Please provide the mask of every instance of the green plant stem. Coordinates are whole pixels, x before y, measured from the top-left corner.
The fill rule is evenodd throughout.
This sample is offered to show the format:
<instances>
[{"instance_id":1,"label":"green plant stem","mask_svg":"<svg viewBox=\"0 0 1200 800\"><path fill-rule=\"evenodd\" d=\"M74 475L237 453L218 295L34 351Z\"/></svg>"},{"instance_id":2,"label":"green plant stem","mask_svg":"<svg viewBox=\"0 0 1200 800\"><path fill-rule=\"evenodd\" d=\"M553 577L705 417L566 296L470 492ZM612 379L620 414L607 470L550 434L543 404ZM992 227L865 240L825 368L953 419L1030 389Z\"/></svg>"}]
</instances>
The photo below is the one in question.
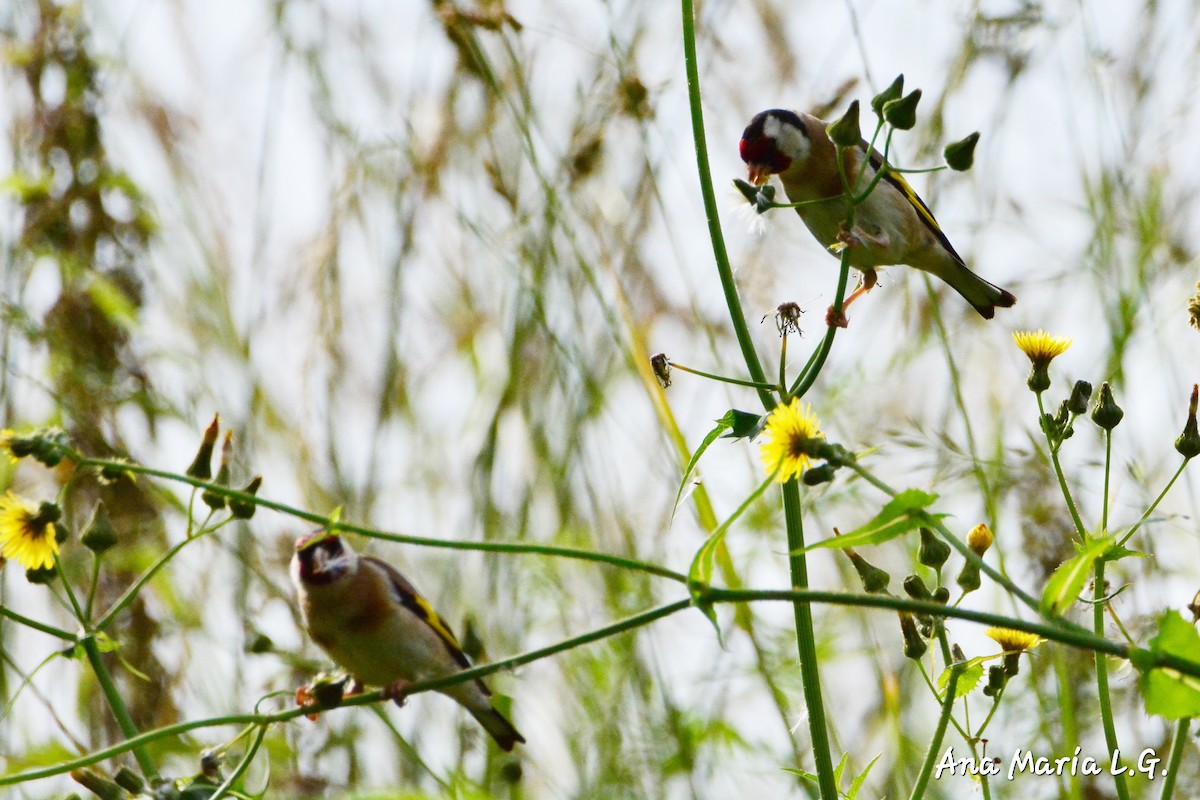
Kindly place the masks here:
<instances>
[{"instance_id":1,"label":"green plant stem","mask_svg":"<svg viewBox=\"0 0 1200 800\"><path fill-rule=\"evenodd\" d=\"M823 702L811 607L809 603L796 599L793 603L798 653L811 739L811 743L821 797L827 800L835 800L839 797L831 756ZM791 584L794 589L804 590L808 589L808 579L799 490L797 481L793 479L783 484L782 488L788 544Z\"/></svg>"},{"instance_id":2,"label":"green plant stem","mask_svg":"<svg viewBox=\"0 0 1200 800\"><path fill-rule=\"evenodd\" d=\"M976 565L984 573L1033 610L1039 610L1038 601L988 564L947 528L937 517L922 511L918 515L924 525L938 532L940 536L968 561ZM869 483L894 499L900 493L857 462L850 462L845 465ZM1062 624L1070 624L1064 620Z\"/></svg>"},{"instance_id":3,"label":"green plant stem","mask_svg":"<svg viewBox=\"0 0 1200 800\"><path fill-rule=\"evenodd\" d=\"M927 754L917 780L910 795L910 800L918 800L923 797L939 755L954 703L957 682L965 665L957 663L950 665L951 672L945 690L941 711L935 733L929 744Z\"/></svg>"},{"instance_id":4,"label":"green plant stem","mask_svg":"<svg viewBox=\"0 0 1200 800\"><path fill-rule=\"evenodd\" d=\"M77 638L76 634L48 625L24 616L5 607L0 604L0 616L6 617L19 624L68 642L75 642Z\"/></svg>"},{"instance_id":5,"label":"green plant stem","mask_svg":"<svg viewBox=\"0 0 1200 800\"><path fill-rule=\"evenodd\" d=\"M1058 704L1060 721L1062 730L1063 752L1074 752L1079 743L1079 732L1075 709L1074 691L1065 652L1057 648L1053 655L1056 678L1059 684ZM1082 800L1082 788L1078 775L1071 775L1069 783L1069 797L1073 800Z\"/></svg>"},{"instance_id":6,"label":"green plant stem","mask_svg":"<svg viewBox=\"0 0 1200 800\"><path fill-rule=\"evenodd\" d=\"M1107 663L1103 653L1097 652L1095 656L1096 679L1099 704L1107 748L1110 758L1119 750L1119 746L1112 709ZM1096 560L1094 581L1093 630L1098 637L1103 637L1105 604L1104 599L1104 582L1105 562L1102 558ZM1129 791L1124 772L1112 775L1119 800L1129 800Z\"/></svg>"},{"instance_id":7,"label":"green plant stem","mask_svg":"<svg viewBox=\"0 0 1200 800\"><path fill-rule=\"evenodd\" d=\"M789 395L795 397L803 397L815 382L831 350L838 327L830 324L827 328L824 338L803 372L798 377L789 391ZM834 302L832 308L835 315L843 313L844 307L844 300L848 283L850 251L848 247L841 255L839 279Z\"/></svg>"},{"instance_id":8,"label":"green plant stem","mask_svg":"<svg viewBox=\"0 0 1200 800\"><path fill-rule=\"evenodd\" d=\"M232 791L234 784L245 774L258 751L270 727L263 725L257 727L254 739L234 770L230 774L207 800L220 800Z\"/></svg>"},{"instance_id":9,"label":"green plant stem","mask_svg":"<svg viewBox=\"0 0 1200 800\"><path fill-rule=\"evenodd\" d=\"M1170 480L1160 493L1139 519L1123 537L1117 542L1118 546L1123 545L1129 540L1146 521L1165 497L1191 460L1190 458L1185 458L1181 463L1179 467Z\"/></svg>"},{"instance_id":10,"label":"green plant stem","mask_svg":"<svg viewBox=\"0 0 1200 800\"><path fill-rule=\"evenodd\" d=\"M1080 626L1053 624L1010 617L998 614L881 594L859 594L812 590L769 590L708 588L693 590L698 603L778 601L785 602L805 601L811 603L824 603L841 606L878 608L959 619L989 626L1006 628L1033 633L1046 639L1084 650L1100 652L1127 659L1131 650L1130 645L1105 639ZM1200 678L1200 663L1163 653L1145 652L1155 666L1168 667Z\"/></svg>"},{"instance_id":11,"label":"green plant stem","mask_svg":"<svg viewBox=\"0 0 1200 800\"><path fill-rule=\"evenodd\" d=\"M770 392L781 391L783 384L755 383L757 382L723 376L688 367L673 361L669 361L671 368L715 381L748 387Z\"/></svg>"},{"instance_id":12,"label":"green plant stem","mask_svg":"<svg viewBox=\"0 0 1200 800\"><path fill-rule=\"evenodd\" d=\"M101 618L94 624L94 630L104 631L128 605L133 601L143 588L154 576L163 567L181 550L189 544L200 540L202 536L192 536L181 541L170 548L133 583L126 590Z\"/></svg>"},{"instance_id":13,"label":"green plant stem","mask_svg":"<svg viewBox=\"0 0 1200 800\"><path fill-rule=\"evenodd\" d=\"M1160 800L1170 800L1173 794L1177 773L1181 765L1184 749L1189 737L1189 728L1193 718L1186 717L1177 721L1174 732L1172 747L1168 758L1160 796Z\"/></svg>"},{"instance_id":14,"label":"green plant stem","mask_svg":"<svg viewBox=\"0 0 1200 800\"><path fill-rule=\"evenodd\" d=\"M179 723L139 734L134 729L126 741L70 761L48 767L0 776L0 787L62 774L103 761L132 750L136 753L149 744L194 730L225 725L258 726L265 727L328 709L317 706L302 706L274 713L234 714ZM442 688L527 664L552 655L641 627L691 607L692 600L685 598L637 614L603 627L536 650L460 672L440 679L415 682L406 690L409 695ZM339 707L353 707L383 701L383 691L373 691L344 698ZM98 668L97 675L108 675L106 669L102 674ZM154 773L146 772L148 778Z\"/></svg>"},{"instance_id":15,"label":"green plant stem","mask_svg":"<svg viewBox=\"0 0 1200 800\"><path fill-rule=\"evenodd\" d=\"M338 530L355 533L368 537L417 546L451 549L518 554L535 554L597 562L667 578L682 584L688 582L685 575L658 565L614 555L574 548L528 543L512 543L481 541L456 541L389 533L331 518L185 475L126 462L85 457L73 451L68 454L79 466L112 467L127 472L185 484L281 513L325 527L335 523Z\"/></svg>"},{"instance_id":16,"label":"green plant stem","mask_svg":"<svg viewBox=\"0 0 1200 800\"><path fill-rule=\"evenodd\" d=\"M1042 391L1036 394L1039 416L1039 423L1042 427L1047 443L1052 463L1060 488L1067 505L1078 535L1081 541L1086 539L1087 533L1074 501L1073 496L1067 483L1058 455L1058 447L1051 439L1050 434L1044 423L1045 417L1044 404Z\"/></svg>"},{"instance_id":17,"label":"green plant stem","mask_svg":"<svg viewBox=\"0 0 1200 800\"><path fill-rule=\"evenodd\" d=\"M128 740L138 738L139 732L130 715L122 697L105 664L94 636L89 635L82 638L80 642L105 697L122 732ZM155 766L144 746L139 745L131 748L144 776L153 783L159 776Z\"/></svg>"},{"instance_id":18,"label":"green plant stem","mask_svg":"<svg viewBox=\"0 0 1200 800\"><path fill-rule=\"evenodd\" d=\"M723 237L708 159L701 98L696 45L694 0L682 0L682 32L690 114L700 186L714 258L732 325L751 379L757 384L768 384L767 379L755 348L743 313ZM775 406L775 400L768 391L758 388L758 394L765 408L769 410Z\"/></svg>"}]
</instances>

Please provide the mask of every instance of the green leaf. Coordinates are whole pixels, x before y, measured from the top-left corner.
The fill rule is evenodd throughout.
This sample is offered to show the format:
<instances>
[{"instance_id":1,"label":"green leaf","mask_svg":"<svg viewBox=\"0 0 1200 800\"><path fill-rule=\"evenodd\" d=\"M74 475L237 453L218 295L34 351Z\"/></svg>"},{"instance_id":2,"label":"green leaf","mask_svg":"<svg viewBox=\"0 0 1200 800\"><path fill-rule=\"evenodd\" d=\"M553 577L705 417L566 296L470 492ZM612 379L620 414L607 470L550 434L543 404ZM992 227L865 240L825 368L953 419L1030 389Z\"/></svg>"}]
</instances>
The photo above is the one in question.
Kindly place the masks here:
<instances>
[{"instance_id":1,"label":"green leaf","mask_svg":"<svg viewBox=\"0 0 1200 800\"><path fill-rule=\"evenodd\" d=\"M1131 652L1131 660L1142 672L1140 686L1145 699L1147 712L1174 720L1189 717L1200 716L1200 678L1183 674L1173 669L1161 667L1146 670L1147 659L1140 657L1135 659ZM1149 640L1150 653L1157 655L1170 655L1200 663L1200 633L1176 611L1168 611L1160 617L1158 633Z\"/></svg>"},{"instance_id":2,"label":"green leaf","mask_svg":"<svg viewBox=\"0 0 1200 800\"><path fill-rule=\"evenodd\" d=\"M1042 594L1040 605L1042 613L1050 615L1060 615L1077 600L1085 584L1092 572L1095 561L1102 556L1113 544L1113 536L1104 536L1090 541L1082 546L1077 546L1079 554L1063 563L1058 567L1047 582Z\"/></svg>"},{"instance_id":3,"label":"green leaf","mask_svg":"<svg viewBox=\"0 0 1200 800\"><path fill-rule=\"evenodd\" d=\"M918 513L937 500L937 495L914 489L909 489L900 493L883 507L877 516L864 525L844 535L832 537L816 543L805 548L805 552L820 548L830 548L841 549L881 543L918 528L927 522L928 515ZM944 515L933 515L939 518Z\"/></svg>"},{"instance_id":4,"label":"green leaf","mask_svg":"<svg viewBox=\"0 0 1200 800\"><path fill-rule=\"evenodd\" d=\"M99 273L93 273L87 288L88 293L96 305L108 320L121 327L128 330L133 329L137 323L137 307L124 291L113 282Z\"/></svg>"},{"instance_id":5,"label":"green leaf","mask_svg":"<svg viewBox=\"0 0 1200 800\"><path fill-rule=\"evenodd\" d=\"M878 754L875 758L872 759L862 772L853 779L849 789L846 793L847 800L854 800L873 767L882 754Z\"/></svg>"},{"instance_id":6,"label":"green leaf","mask_svg":"<svg viewBox=\"0 0 1200 800\"><path fill-rule=\"evenodd\" d=\"M720 421L729 428L729 432L724 434L723 438L748 438L753 439L759 435L766 423L767 415L760 415L731 408Z\"/></svg>"},{"instance_id":7,"label":"green leaf","mask_svg":"<svg viewBox=\"0 0 1200 800\"><path fill-rule=\"evenodd\" d=\"M673 508L672 515L677 511L680 503L684 497L685 490L703 454L714 441L726 430L733 426L734 421L733 417L734 411L729 411L717 423L716 427L707 434L701 444L693 453L686 467L682 477Z\"/></svg>"},{"instance_id":8,"label":"green leaf","mask_svg":"<svg viewBox=\"0 0 1200 800\"><path fill-rule=\"evenodd\" d=\"M995 658L995 656L983 656L969 660L962 669L955 687L955 700L959 699L974 690L982 679L984 674L984 664L987 660ZM944 691L948 684L952 669L947 666L938 676L936 681L938 689Z\"/></svg>"}]
</instances>

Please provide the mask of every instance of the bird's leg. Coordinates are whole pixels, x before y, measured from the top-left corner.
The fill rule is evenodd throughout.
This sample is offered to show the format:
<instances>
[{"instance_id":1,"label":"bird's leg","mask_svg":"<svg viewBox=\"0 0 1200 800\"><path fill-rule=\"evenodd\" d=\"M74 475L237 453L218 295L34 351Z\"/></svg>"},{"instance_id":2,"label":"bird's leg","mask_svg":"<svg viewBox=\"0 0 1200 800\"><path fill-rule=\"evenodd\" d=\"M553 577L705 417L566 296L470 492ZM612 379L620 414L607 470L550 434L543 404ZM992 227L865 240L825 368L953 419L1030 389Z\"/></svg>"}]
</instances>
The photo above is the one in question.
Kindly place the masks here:
<instances>
[{"instance_id":1,"label":"bird's leg","mask_svg":"<svg viewBox=\"0 0 1200 800\"><path fill-rule=\"evenodd\" d=\"M404 679L398 679L382 689L382 695L385 700L392 700L397 706L401 707L405 704L407 697L407 691L412 682Z\"/></svg>"},{"instance_id":2,"label":"bird's leg","mask_svg":"<svg viewBox=\"0 0 1200 800\"><path fill-rule=\"evenodd\" d=\"M844 300L841 312L835 312L833 305L828 309L826 320L827 326L844 328L848 327L848 321L845 312L853 301L872 289L877 284L878 276L876 271L870 268L861 270L861 278L859 287Z\"/></svg>"}]
</instances>

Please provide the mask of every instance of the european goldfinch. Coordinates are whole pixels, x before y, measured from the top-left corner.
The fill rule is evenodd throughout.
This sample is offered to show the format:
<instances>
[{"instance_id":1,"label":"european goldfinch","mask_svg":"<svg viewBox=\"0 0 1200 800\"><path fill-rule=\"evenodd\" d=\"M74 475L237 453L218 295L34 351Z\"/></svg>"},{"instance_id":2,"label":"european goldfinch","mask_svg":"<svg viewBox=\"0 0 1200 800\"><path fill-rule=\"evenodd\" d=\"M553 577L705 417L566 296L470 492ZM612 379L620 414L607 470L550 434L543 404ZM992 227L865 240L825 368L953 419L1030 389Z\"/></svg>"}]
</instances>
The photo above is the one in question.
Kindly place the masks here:
<instances>
[{"instance_id":1,"label":"european goldfinch","mask_svg":"<svg viewBox=\"0 0 1200 800\"><path fill-rule=\"evenodd\" d=\"M836 147L827 134L827 123L810 114L800 114L775 108L757 114L744 130L739 147L741 158L748 166L750 183L761 185L778 173L790 202L803 204L795 209L814 237L827 249L839 242L850 248L850 264L864 272L864 286L849 299L874 286L876 266L907 265L929 272L949 284L985 318L992 318L996 307L1011 307L1017 298L970 271L947 239L930 210L899 173L886 171L876 187L856 210L853 230L846 231L847 206L843 199L843 185L838 171ZM861 141L858 148L846 149L844 159L848 183L862 192L884 164L882 156ZM865 167L866 173L859 182L859 174Z\"/></svg>"},{"instance_id":2,"label":"european goldfinch","mask_svg":"<svg viewBox=\"0 0 1200 800\"><path fill-rule=\"evenodd\" d=\"M407 579L387 563L369 556L360 556L338 535L319 531L297 540L289 569L309 636L360 684L383 687L385 695L402 705L406 687L412 682L443 677L471 667L453 633ZM505 751L511 751L516 743L526 741L515 728L491 703L489 690L480 679L456 684L440 691L464 706Z\"/></svg>"}]
</instances>

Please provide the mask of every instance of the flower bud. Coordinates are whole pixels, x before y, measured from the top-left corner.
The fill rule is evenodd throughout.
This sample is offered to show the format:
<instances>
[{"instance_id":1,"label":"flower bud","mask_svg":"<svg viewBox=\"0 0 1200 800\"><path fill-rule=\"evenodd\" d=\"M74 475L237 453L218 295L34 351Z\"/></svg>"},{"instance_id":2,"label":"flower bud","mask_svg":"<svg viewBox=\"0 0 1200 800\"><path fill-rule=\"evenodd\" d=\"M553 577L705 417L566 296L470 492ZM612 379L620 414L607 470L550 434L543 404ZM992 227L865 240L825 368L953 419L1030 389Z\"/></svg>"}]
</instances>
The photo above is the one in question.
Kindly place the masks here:
<instances>
[{"instance_id":1,"label":"flower bud","mask_svg":"<svg viewBox=\"0 0 1200 800\"><path fill-rule=\"evenodd\" d=\"M983 556L993 543L994 537L988 526L984 523L977 524L968 534L967 539L968 547L979 556Z\"/></svg>"},{"instance_id":2,"label":"flower bud","mask_svg":"<svg viewBox=\"0 0 1200 800\"><path fill-rule=\"evenodd\" d=\"M228 501L231 514L233 518L246 520L250 519L254 516L257 506L255 503L232 497ZM246 487L241 490L244 494L255 496L261 485L263 480L262 476L258 475L253 478Z\"/></svg>"},{"instance_id":3,"label":"flower bud","mask_svg":"<svg viewBox=\"0 0 1200 800\"><path fill-rule=\"evenodd\" d=\"M902 584L904 590L912 599L920 601L933 601L928 589L922 579L917 575L913 574L906 577Z\"/></svg>"},{"instance_id":4,"label":"flower bud","mask_svg":"<svg viewBox=\"0 0 1200 800\"><path fill-rule=\"evenodd\" d=\"M232 452L232 431L226 431L221 453L220 465L217 474L212 482L221 486L228 486L230 475L230 463ZM201 496L202 501L214 511L222 510L226 504L225 496L207 489Z\"/></svg>"},{"instance_id":5,"label":"flower bud","mask_svg":"<svg viewBox=\"0 0 1200 800\"><path fill-rule=\"evenodd\" d=\"M931 597L933 601L943 605L947 604L950 598L950 592L948 588L944 586L940 586L932 593Z\"/></svg>"},{"instance_id":6,"label":"flower bud","mask_svg":"<svg viewBox=\"0 0 1200 800\"><path fill-rule=\"evenodd\" d=\"M31 584L46 585L52 582L58 575L56 568L52 566L51 567L35 568L27 569L25 575L27 581Z\"/></svg>"},{"instance_id":7,"label":"flower bud","mask_svg":"<svg viewBox=\"0 0 1200 800\"><path fill-rule=\"evenodd\" d=\"M74 780L102 800L124 800L128 796L122 787L108 778L104 773L97 769L90 767L71 771L69 776Z\"/></svg>"},{"instance_id":8,"label":"flower bud","mask_svg":"<svg viewBox=\"0 0 1200 800\"><path fill-rule=\"evenodd\" d=\"M81 543L95 553L99 555L118 543L118 539L112 524L110 516L103 502L97 503L90 520L81 537Z\"/></svg>"},{"instance_id":9,"label":"flower bud","mask_svg":"<svg viewBox=\"0 0 1200 800\"><path fill-rule=\"evenodd\" d=\"M979 567L974 562L965 562L955 581L965 594L979 589L981 585L981 580Z\"/></svg>"},{"instance_id":10,"label":"flower bud","mask_svg":"<svg viewBox=\"0 0 1200 800\"><path fill-rule=\"evenodd\" d=\"M918 553L918 559L919 563L937 570L941 568L949 557L951 550L950 546L935 535L930 529L922 527L919 532L921 541Z\"/></svg>"},{"instance_id":11,"label":"flower bud","mask_svg":"<svg viewBox=\"0 0 1200 800\"><path fill-rule=\"evenodd\" d=\"M883 115L885 119L893 128L901 130L908 130L914 127L916 122L916 110L922 94L922 90L918 89L899 99L889 101L883 105Z\"/></svg>"},{"instance_id":12,"label":"flower bud","mask_svg":"<svg viewBox=\"0 0 1200 800\"><path fill-rule=\"evenodd\" d=\"M871 99L871 106L876 115L882 117L884 105L889 102L900 98L903 93L904 75L900 74L893 81L888 88Z\"/></svg>"},{"instance_id":13,"label":"flower bud","mask_svg":"<svg viewBox=\"0 0 1200 800\"><path fill-rule=\"evenodd\" d=\"M836 467L827 463L825 463L804 472L802 478L804 484L808 486L814 486L832 481L835 476Z\"/></svg>"},{"instance_id":14,"label":"flower bud","mask_svg":"<svg viewBox=\"0 0 1200 800\"><path fill-rule=\"evenodd\" d=\"M1067 407L1070 413L1074 415L1081 415L1087 412L1088 408L1088 402L1092 393L1093 388L1091 384L1086 381L1080 380L1075 383L1070 396L1067 402Z\"/></svg>"},{"instance_id":15,"label":"flower bud","mask_svg":"<svg viewBox=\"0 0 1200 800\"><path fill-rule=\"evenodd\" d=\"M873 565L851 548L846 548L843 552L849 557L853 564L865 591L870 594L885 592L890 582L890 575L885 571Z\"/></svg>"},{"instance_id":16,"label":"flower bud","mask_svg":"<svg viewBox=\"0 0 1200 800\"><path fill-rule=\"evenodd\" d=\"M213 421L204 432L202 443L193 461L185 473L190 477L206 481L212 477L211 464L212 457L219 430L219 415L214 415Z\"/></svg>"},{"instance_id":17,"label":"flower bud","mask_svg":"<svg viewBox=\"0 0 1200 800\"><path fill-rule=\"evenodd\" d=\"M128 767L121 767L114 776L114 782L129 792L136 795L142 792L145 788L145 782L143 778Z\"/></svg>"},{"instance_id":18,"label":"flower bud","mask_svg":"<svg viewBox=\"0 0 1200 800\"><path fill-rule=\"evenodd\" d=\"M921 659L927 650L927 644L918 632L915 621L911 614L900 612L900 620L904 643L903 650L906 657L915 660Z\"/></svg>"},{"instance_id":19,"label":"flower bud","mask_svg":"<svg viewBox=\"0 0 1200 800\"><path fill-rule=\"evenodd\" d=\"M1200 430L1197 425L1197 407L1200 400L1200 385L1194 385L1190 398L1188 416L1184 430L1175 442L1175 448L1186 459L1190 459L1200 454Z\"/></svg>"},{"instance_id":20,"label":"flower bud","mask_svg":"<svg viewBox=\"0 0 1200 800\"><path fill-rule=\"evenodd\" d=\"M1003 689L1007 682L1008 676L1003 666L999 665L991 665L988 671L988 680L986 685L983 690L985 695L994 697Z\"/></svg>"},{"instance_id":21,"label":"flower bud","mask_svg":"<svg viewBox=\"0 0 1200 800\"><path fill-rule=\"evenodd\" d=\"M830 138L837 146L842 148L857 147L861 141L859 102L856 100L851 103L844 115L828 127L827 132Z\"/></svg>"},{"instance_id":22,"label":"flower bud","mask_svg":"<svg viewBox=\"0 0 1200 800\"><path fill-rule=\"evenodd\" d=\"M1100 388L1098 398L1091 415L1093 421L1101 428L1110 431L1119 424L1124 414L1123 410L1115 403L1109 383L1103 382Z\"/></svg>"},{"instance_id":23,"label":"flower bud","mask_svg":"<svg viewBox=\"0 0 1200 800\"><path fill-rule=\"evenodd\" d=\"M946 145L943 153L946 164L954 171L967 171L973 166L974 151L980 136L979 132L974 132L963 139Z\"/></svg>"}]
</instances>

